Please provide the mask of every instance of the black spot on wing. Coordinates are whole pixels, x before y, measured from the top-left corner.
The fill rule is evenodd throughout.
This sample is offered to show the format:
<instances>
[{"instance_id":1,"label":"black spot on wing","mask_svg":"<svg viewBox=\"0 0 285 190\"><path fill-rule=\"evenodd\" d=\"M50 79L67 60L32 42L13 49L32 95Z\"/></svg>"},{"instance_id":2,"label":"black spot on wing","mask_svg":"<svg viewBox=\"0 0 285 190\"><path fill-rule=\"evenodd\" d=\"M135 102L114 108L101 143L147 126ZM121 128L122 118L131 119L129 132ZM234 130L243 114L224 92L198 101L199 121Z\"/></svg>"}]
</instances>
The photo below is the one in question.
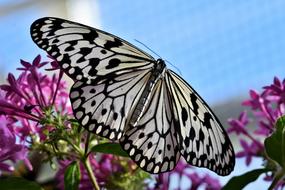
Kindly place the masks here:
<instances>
[{"instance_id":1,"label":"black spot on wing","mask_svg":"<svg viewBox=\"0 0 285 190\"><path fill-rule=\"evenodd\" d=\"M199 140L203 142L204 142L205 136L201 128L200 127L199 134Z\"/></svg>"},{"instance_id":2,"label":"black spot on wing","mask_svg":"<svg viewBox=\"0 0 285 190\"><path fill-rule=\"evenodd\" d=\"M140 133L139 135L139 139L140 139L144 138L145 134L144 133Z\"/></svg>"},{"instance_id":3,"label":"black spot on wing","mask_svg":"<svg viewBox=\"0 0 285 190\"><path fill-rule=\"evenodd\" d=\"M92 68L91 68L88 73L88 75L93 76L95 76L97 74L97 70Z\"/></svg>"},{"instance_id":4,"label":"black spot on wing","mask_svg":"<svg viewBox=\"0 0 285 190\"><path fill-rule=\"evenodd\" d=\"M121 41L118 39L114 38L114 41L110 41L110 40L105 43L104 46L105 49L110 50L110 49L115 47L119 47L123 45Z\"/></svg>"},{"instance_id":5,"label":"black spot on wing","mask_svg":"<svg viewBox=\"0 0 285 190\"><path fill-rule=\"evenodd\" d=\"M103 49L100 51L102 54L107 54L107 51Z\"/></svg>"},{"instance_id":6,"label":"black spot on wing","mask_svg":"<svg viewBox=\"0 0 285 190\"><path fill-rule=\"evenodd\" d=\"M75 50L73 46L69 46L64 50L67 52Z\"/></svg>"},{"instance_id":7,"label":"black spot on wing","mask_svg":"<svg viewBox=\"0 0 285 190\"><path fill-rule=\"evenodd\" d=\"M186 107L183 107L181 112L183 125L185 126L186 124L186 122L188 118L188 114L185 108Z\"/></svg>"},{"instance_id":8,"label":"black spot on wing","mask_svg":"<svg viewBox=\"0 0 285 190\"><path fill-rule=\"evenodd\" d=\"M184 141L186 147L188 147L190 143L190 138L188 137L186 137Z\"/></svg>"},{"instance_id":9,"label":"black spot on wing","mask_svg":"<svg viewBox=\"0 0 285 190\"><path fill-rule=\"evenodd\" d=\"M193 111L195 115L198 115L198 109L199 107L197 103L197 99L198 99L196 95L193 93L191 93L190 95L192 106L193 104Z\"/></svg>"},{"instance_id":10,"label":"black spot on wing","mask_svg":"<svg viewBox=\"0 0 285 190\"><path fill-rule=\"evenodd\" d=\"M94 99L91 103L91 105L92 107L96 105L96 101Z\"/></svg>"},{"instance_id":11,"label":"black spot on wing","mask_svg":"<svg viewBox=\"0 0 285 190\"><path fill-rule=\"evenodd\" d=\"M89 92L92 94L96 93L96 91L93 87Z\"/></svg>"},{"instance_id":12,"label":"black spot on wing","mask_svg":"<svg viewBox=\"0 0 285 190\"><path fill-rule=\"evenodd\" d=\"M88 60L90 61L89 62L92 68L89 70L88 74L91 76L96 76L97 72L98 72L96 68L99 63L100 63L100 59L96 58L92 58Z\"/></svg>"},{"instance_id":13,"label":"black spot on wing","mask_svg":"<svg viewBox=\"0 0 285 190\"><path fill-rule=\"evenodd\" d=\"M118 113L115 112L113 115L113 119L116 120L118 117Z\"/></svg>"},{"instance_id":14,"label":"black spot on wing","mask_svg":"<svg viewBox=\"0 0 285 190\"><path fill-rule=\"evenodd\" d=\"M106 69L111 69L117 67L121 62L122 61L116 58L112 58L114 59L111 59L106 67Z\"/></svg>"},{"instance_id":15,"label":"black spot on wing","mask_svg":"<svg viewBox=\"0 0 285 190\"><path fill-rule=\"evenodd\" d=\"M104 108L101 113L103 115L105 115L107 113L107 109Z\"/></svg>"},{"instance_id":16,"label":"black spot on wing","mask_svg":"<svg viewBox=\"0 0 285 190\"><path fill-rule=\"evenodd\" d=\"M84 55L87 55L91 53L92 49L92 48L81 47L80 49L80 53Z\"/></svg>"},{"instance_id":17,"label":"black spot on wing","mask_svg":"<svg viewBox=\"0 0 285 190\"><path fill-rule=\"evenodd\" d=\"M82 38L89 41L89 42L93 42L98 36L98 33L94 30L90 30L90 32L88 33L84 33L80 34L84 37Z\"/></svg>"},{"instance_id":18,"label":"black spot on wing","mask_svg":"<svg viewBox=\"0 0 285 190\"><path fill-rule=\"evenodd\" d=\"M125 117L125 111L123 106L120 111L122 117Z\"/></svg>"},{"instance_id":19,"label":"black spot on wing","mask_svg":"<svg viewBox=\"0 0 285 190\"><path fill-rule=\"evenodd\" d=\"M59 42L60 41L56 38L52 40L51 43L54 44Z\"/></svg>"},{"instance_id":20,"label":"black spot on wing","mask_svg":"<svg viewBox=\"0 0 285 190\"><path fill-rule=\"evenodd\" d=\"M147 147L149 150L152 146L152 142L149 142L147 146Z\"/></svg>"},{"instance_id":21,"label":"black spot on wing","mask_svg":"<svg viewBox=\"0 0 285 190\"><path fill-rule=\"evenodd\" d=\"M193 143L196 142L197 153L198 151L199 153L200 147L200 140L195 140L197 141L193 141Z\"/></svg>"},{"instance_id":22,"label":"black spot on wing","mask_svg":"<svg viewBox=\"0 0 285 190\"><path fill-rule=\"evenodd\" d=\"M195 136L196 136L195 132L194 127L191 127L190 132L190 139L193 140L194 140Z\"/></svg>"},{"instance_id":23,"label":"black spot on wing","mask_svg":"<svg viewBox=\"0 0 285 190\"><path fill-rule=\"evenodd\" d=\"M167 144L167 148L169 152L171 149L171 145L169 144Z\"/></svg>"},{"instance_id":24,"label":"black spot on wing","mask_svg":"<svg viewBox=\"0 0 285 190\"><path fill-rule=\"evenodd\" d=\"M204 112L204 119L203 126L207 127L208 129L211 128L212 128L211 125L210 120L213 120L212 115L210 113L206 112L205 114Z\"/></svg>"}]
</instances>

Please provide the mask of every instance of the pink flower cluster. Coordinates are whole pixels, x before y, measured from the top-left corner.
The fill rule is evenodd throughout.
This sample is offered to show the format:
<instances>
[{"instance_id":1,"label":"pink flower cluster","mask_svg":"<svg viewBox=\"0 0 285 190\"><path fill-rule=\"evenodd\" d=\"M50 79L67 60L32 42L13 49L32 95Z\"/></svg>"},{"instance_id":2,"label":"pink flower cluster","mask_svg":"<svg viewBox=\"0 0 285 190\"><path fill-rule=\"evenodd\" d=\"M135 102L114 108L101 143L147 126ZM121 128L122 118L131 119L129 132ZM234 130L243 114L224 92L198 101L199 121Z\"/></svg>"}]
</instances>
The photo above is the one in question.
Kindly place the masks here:
<instances>
[{"instance_id":1,"label":"pink flower cluster","mask_svg":"<svg viewBox=\"0 0 285 190\"><path fill-rule=\"evenodd\" d=\"M149 189L150 190L154 190L158 189L163 190L168 190L175 177L178 177L178 181L175 181L175 188L176 190L185 189L185 186L183 189L183 185L182 178L186 177L190 183L191 184L189 190L196 190L200 188L202 188L206 190L220 190L221 186L219 180L214 178L207 174L203 175L200 175L196 172L195 171L193 167L192 167L183 160L180 160L174 170L170 172L160 174L156 176L156 183L154 187Z\"/></svg>"},{"instance_id":2,"label":"pink flower cluster","mask_svg":"<svg viewBox=\"0 0 285 190\"><path fill-rule=\"evenodd\" d=\"M122 172L123 169L119 161L115 159L115 156L107 154L103 154L99 159L95 159L95 155L90 155L89 158L91 165L98 183L101 187L105 187L109 180L110 180L110 176L111 176L115 174L113 173ZM60 161L59 162L60 166L59 170L56 175L56 179L59 183L57 185L59 189L64 189L64 176L65 170L67 167L72 161L73 160L62 160ZM87 172L84 168L84 167L81 162L80 167L81 173L81 177L79 189L83 190L87 190L92 189L92 185L87 173Z\"/></svg>"},{"instance_id":3,"label":"pink flower cluster","mask_svg":"<svg viewBox=\"0 0 285 190\"><path fill-rule=\"evenodd\" d=\"M271 85L263 87L263 92L259 93L253 90L250 90L250 99L243 102L242 105L250 107L252 111L254 122L251 123L246 111L241 113L238 119L229 119L229 123L231 127L228 130L229 133L235 133L241 137L240 142L242 150L235 155L239 158L242 157L246 157L246 164L248 165L251 163L252 157L259 157L264 151L264 147L263 142L264 138L269 136L274 130L274 125L278 118L285 114L285 78L282 82L276 77ZM250 127L254 124L258 126L252 130Z\"/></svg>"},{"instance_id":4,"label":"pink flower cluster","mask_svg":"<svg viewBox=\"0 0 285 190\"><path fill-rule=\"evenodd\" d=\"M44 112L52 106L55 110L53 111L59 111L64 114L72 113L69 104L68 93L66 93L66 84L61 80L62 74L58 76L54 74L52 77L40 73L38 70L50 62L41 62L41 57L37 56L31 63L21 60L21 63L23 67L18 69L22 71L17 78L11 73L8 76L7 80L8 84L0 85L0 134L0 155L0 171L11 171L13 168L9 161L15 162L19 160L24 160L29 169L33 169L27 157L30 143L31 143L31 136L37 136L41 140L45 138L45 135L43 131L45 129L40 123L45 117Z\"/></svg>"}]
</instances>

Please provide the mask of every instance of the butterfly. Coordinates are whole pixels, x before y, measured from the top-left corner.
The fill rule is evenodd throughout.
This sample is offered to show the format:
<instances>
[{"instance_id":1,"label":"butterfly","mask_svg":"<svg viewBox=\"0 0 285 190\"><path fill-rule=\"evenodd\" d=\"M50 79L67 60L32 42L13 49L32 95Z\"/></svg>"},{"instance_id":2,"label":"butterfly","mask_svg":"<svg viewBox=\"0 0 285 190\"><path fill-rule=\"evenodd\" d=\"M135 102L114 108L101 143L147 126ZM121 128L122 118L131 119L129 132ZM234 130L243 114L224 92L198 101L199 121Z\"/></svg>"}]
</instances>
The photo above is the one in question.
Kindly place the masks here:
<instances>
[{"instance_id":1,"label":"butterfly","mask_svg":"<svg viewBox=\"0 0 285 190\"><path fill-rule=\"evenodd\" d=\"M229 138L218 119L206 103L188 83L173 71L167 68L163 59L155 59L150 55L124 40L107 32L74 22L58 18L47 17L36 20L31 26L30 30L33 41L50 55L57 60L61 68L74 82L70 92L70 98L72 105L74 116L85 129L98 135L120 143L122 148L127 152L132 160L141 168L150 173L160 173L170 171L175 167L181 156L190 164L194 166L207 168L222 176L227 175L233 170L235 163L234 150Z\"/></svg>"}]
</instances>

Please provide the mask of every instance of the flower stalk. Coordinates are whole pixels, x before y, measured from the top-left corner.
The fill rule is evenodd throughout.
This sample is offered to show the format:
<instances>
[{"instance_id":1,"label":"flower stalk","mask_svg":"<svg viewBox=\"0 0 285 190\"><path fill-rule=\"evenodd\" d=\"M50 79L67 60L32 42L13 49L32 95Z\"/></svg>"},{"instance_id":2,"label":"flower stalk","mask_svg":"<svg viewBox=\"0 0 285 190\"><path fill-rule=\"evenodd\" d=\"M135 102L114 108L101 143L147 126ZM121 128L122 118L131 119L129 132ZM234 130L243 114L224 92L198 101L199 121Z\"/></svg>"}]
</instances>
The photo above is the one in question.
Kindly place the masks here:
<instances>
[{"instance_id":1,"label":"flower stalk","mask_svg":"<svg viewBox=\"0 0 285 190\"><path fill-rule=\"evenodd\" d=\"M85 168L88 174L89 178L91 181L92 185L95 190L100 190L98 183L94 174L92 168L90 164L90 162L88 158L88 156L86 157L84 157L82 161Z\"/></svg>"}]
</instances>

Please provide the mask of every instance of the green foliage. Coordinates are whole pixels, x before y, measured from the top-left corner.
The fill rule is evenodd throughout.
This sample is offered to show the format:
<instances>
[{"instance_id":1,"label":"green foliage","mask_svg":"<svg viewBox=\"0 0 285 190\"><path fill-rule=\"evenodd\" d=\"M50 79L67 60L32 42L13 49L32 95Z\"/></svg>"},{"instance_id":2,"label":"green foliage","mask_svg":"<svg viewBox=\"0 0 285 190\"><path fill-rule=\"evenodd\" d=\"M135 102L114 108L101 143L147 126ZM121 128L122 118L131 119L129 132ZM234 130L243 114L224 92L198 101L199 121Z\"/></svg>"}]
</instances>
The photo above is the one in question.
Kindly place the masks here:
<instances>
[{"instance_id":1,"label":"green foliage","mask_svg":"<svg viewBox=\"0 0 285 190\"><path fill-rule=\"evenodd\" d=\"M267 159L267 163L265 168L253 170L246 173L242 175L234 177L231 179L229 181L223 188L223 190L240 189L244 188L246 185L256 180L260 175L269 171L273 172L273 179L272 183L269 188L270 189L274 189L274 188L280 179L282 179L285 175L285 116L283 116L278 119L275 126L275 130L270 136L266 138L264 142Z\"/></svg>"},{"instance_id":2,"label":"green foliage","mask_svg":"<svg viewBox=\"0 0 285 190\"><path fill-rule=\"evenodd\" d=\"M104 144L99 144L93 147L92 146L91 152L98 153L102 153L111 154L124 157L129 157L127 153L122 149L120 144L116 143L102 143Z\"/></svg>"},{"instance_id":3,"label":"green foliage","mask_svg":"<svg viewBox=\"0 0 285 190\"><path fill-rule=\"evenodd\" d=\"M267 169L263 168L261 169L256 169L243 174L239 176L236 176L230 179L226 185L221 189L223 190L227 190L242 189L247 185L252 182L256 180L260 175L268 171Z\"/></svg>"},{"instance_id":4,"label":"green foliage","mask_svg":"<svg viewBox=\"0 0 285 190\"><path fill-rule=\"evenodd\" d=\"M30 181L27 180L23 178L17 177L6 177L8 178L4 178L0 179L0 185L1 189L6 190L43 190L37 183Z\"/></svg>"},{"instance_id":5,"label":"green foliage","mask_svg":"<svg viewBox=\"0 0 285 190\"><path fill-rule=\"evenodd\" d=\"M272 133L272 135L265 139L265 149L267 154L270 158L271 159L279 164L283 169L284 171L285 167L285 116L283 116L278 119L276 123L276 128L275 132Z\"/></svg>"},{"instance_id":6,"label":"green foliage","mask_svg":"<svg viewBox=\"0 0 285 190\"><path fill-rule=\"evenodd\" d=\"M64 180L64 182L65 190L77 190L79 186L81 176L80 172L79 163L75 162L72 162L67 168L65 171Z\"/></svg>"},{"instance_id":7,"label":"green foliage","mask_svg":"<svg viewBox=\"0 0 285 190\"><path fill-rule=\"evenodd\" d=\"M133 173L128 172L126 173L122 173L120 172L114 173L110 179L108 179L108 182L106 186L107 189L111 189L130 190L140 190L145 188L145 180L151 177L150 174L147 173L140 169L138 169Z\"/></svg>"}]
</instances>

